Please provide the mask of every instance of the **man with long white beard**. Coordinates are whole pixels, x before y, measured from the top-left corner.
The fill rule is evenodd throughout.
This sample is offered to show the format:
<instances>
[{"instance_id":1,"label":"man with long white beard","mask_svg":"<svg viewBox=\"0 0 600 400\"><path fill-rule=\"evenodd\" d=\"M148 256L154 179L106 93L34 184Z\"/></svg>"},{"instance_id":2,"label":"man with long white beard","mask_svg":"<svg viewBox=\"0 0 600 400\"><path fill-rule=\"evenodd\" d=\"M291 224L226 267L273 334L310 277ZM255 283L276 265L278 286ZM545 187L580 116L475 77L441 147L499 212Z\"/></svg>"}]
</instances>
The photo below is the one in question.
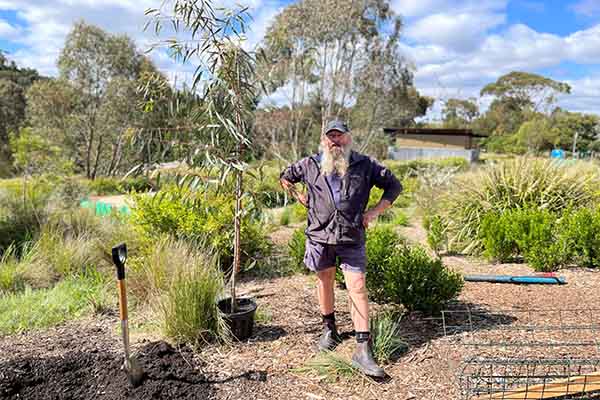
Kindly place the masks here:
<instances>
[{"instance_id":1,"label":"man with long white beard","mask_svg":"<svg viewBox=\"0 0 600 400\"><path fill-rule=\"evenodd\" d=\"M353 365L368 375L382 378L385 374L373 359L369 326L369 308L366 284L366 267L365 228L390 206L402 191L402 185L391 172L376 160L352 150L352 137L345 122L336 120L329 123L321 136L321 152L303 159L289 166L281 173L280 180L283 187L308 209L308 223L305 231L306 239L305 265L317 274L318 282L317 293L324 329L318 343L319 350L333 350L340 341L335 322L334 303L334 284L337 258L343 272L350 299L350 310L355 330L357 345L352 358ZM371 210L366 210L370 192L374 185L384 190L381 200ZM307 188L306 195L297 192L294 185L302 182Z\"/></svg>"}]
</instances>

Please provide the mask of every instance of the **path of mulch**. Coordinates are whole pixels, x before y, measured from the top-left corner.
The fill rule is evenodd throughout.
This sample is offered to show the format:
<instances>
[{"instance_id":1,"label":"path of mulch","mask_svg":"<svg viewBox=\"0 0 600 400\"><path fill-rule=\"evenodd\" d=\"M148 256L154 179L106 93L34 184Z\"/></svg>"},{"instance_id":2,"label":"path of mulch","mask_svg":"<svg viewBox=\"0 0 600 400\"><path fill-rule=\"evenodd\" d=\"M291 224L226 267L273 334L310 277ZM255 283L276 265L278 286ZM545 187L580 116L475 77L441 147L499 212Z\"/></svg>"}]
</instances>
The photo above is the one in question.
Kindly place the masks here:
<instances>
[{"instance_id":1,"label":"path of mulch","mask_svg":"<svg viewBox=\"0 0 600 400\"><path fill-rule=\"evenodd\" d=\"M405 316L400 323L402 333L409 346L408 352L384 368L391 378L379 383L360 376L329 381L321 377L294 372L315 355L314 345L321 328L315 294L315 278L307 275L243 282L239 292L255 297L263 314L272 316L257 325L253 336L246 342L220 347L210 346L196 353L186 348L173 348L163 342L137 341L134 346L140 354L139 360L150 376L140 388L132 389L127 385L124 373L120 371L121 349L116 316L77 321L44 331L4 337L0 339L0 399L180 399L394 399L460 399L459 380L465 357L480 354L481 349L465 346L466 339L499 340L499 328L522 322L525 317L517 311L595 308L600 309L600 275L597 271L580 269L559 271L569 283L563 286L532 285L528 286L467 282L459 300L450 307L455 310L480 309L473 332L444 335L442 320L423 317L416 313ZM464 273L529 274L533 272L528 266L515 264L491 265L479 260L454 256L443 258L448 266ZM340 355L350 359L354 346L345 290L336 289L337 316L341 330L348 337L335 351ZM551 313L533 313L536 324L557 318ZM600 356L595 352L569 349L572 355L583 357ZM519 354L540 355L545 349L516 349ZM414 226L407 229L419 241L420 227Z\"/></svg>"}]
</instances>

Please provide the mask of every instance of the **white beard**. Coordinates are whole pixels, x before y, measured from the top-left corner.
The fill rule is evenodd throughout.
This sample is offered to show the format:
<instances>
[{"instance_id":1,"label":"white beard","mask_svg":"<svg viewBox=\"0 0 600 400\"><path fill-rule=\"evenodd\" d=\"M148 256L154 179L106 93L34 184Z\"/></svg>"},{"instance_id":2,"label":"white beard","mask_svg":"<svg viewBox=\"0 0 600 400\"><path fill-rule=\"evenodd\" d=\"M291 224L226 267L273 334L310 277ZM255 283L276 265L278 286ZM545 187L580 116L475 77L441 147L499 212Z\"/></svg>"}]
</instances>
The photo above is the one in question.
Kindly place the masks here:
<instances>
[{"instance_id":1,"label":"white beard","mask_svg":"<svg viewBox=\"0 0 600 400\"><path fill-rule=\"evenodd\" d=\"M320 164L322 170L325 175L331 175L335 173L340 176L343 176L347 173L349 165L352 147L351 143L340 148L334 148L332 152L325 146L321 146L322 155Z\"/></svg>"}]
</instances>

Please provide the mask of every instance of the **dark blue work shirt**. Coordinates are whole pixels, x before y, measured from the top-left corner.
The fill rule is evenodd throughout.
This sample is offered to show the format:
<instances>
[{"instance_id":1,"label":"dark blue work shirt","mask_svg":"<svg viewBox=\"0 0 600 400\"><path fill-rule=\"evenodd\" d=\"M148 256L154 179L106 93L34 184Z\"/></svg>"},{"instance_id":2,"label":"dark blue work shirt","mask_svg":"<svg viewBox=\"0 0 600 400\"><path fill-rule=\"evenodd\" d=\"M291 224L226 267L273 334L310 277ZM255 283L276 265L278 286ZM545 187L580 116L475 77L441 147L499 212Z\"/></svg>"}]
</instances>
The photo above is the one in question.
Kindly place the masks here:
<instances>
[{"instance_id":1,"label":"dark blue work shirt","mask_svg":"<svg viewBox=\"0 0 600 400\"><path fill-rule=\"evenodd\" d=\"M329 185L331 189L334 201L336 207L339 207L341 188L342 178L336 173L332 173L331 175L327 175L325 176Z\"/></svg>"}]
</instances>

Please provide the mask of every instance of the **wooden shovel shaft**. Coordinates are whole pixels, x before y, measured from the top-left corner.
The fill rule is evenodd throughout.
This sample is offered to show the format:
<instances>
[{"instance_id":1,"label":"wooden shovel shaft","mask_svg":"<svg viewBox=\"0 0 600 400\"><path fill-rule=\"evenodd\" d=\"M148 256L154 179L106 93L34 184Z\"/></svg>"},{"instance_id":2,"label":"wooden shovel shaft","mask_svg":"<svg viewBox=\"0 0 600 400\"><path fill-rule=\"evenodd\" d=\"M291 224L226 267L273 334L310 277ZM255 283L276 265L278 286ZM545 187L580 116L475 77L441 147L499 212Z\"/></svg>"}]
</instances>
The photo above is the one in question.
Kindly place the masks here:
<instances>
[{"instance_id":1,"label":"wooden shovel shaft","mask_svg":"<svg viewBox=\"0 0 600 400\"><path fill-rule=\"evenodd\" d=\"M126 288L125 281L123 280L118 280L119 301L120 319L123 321L128 319L127 306L127 301Z\"/></svg>"}]
</instances>

